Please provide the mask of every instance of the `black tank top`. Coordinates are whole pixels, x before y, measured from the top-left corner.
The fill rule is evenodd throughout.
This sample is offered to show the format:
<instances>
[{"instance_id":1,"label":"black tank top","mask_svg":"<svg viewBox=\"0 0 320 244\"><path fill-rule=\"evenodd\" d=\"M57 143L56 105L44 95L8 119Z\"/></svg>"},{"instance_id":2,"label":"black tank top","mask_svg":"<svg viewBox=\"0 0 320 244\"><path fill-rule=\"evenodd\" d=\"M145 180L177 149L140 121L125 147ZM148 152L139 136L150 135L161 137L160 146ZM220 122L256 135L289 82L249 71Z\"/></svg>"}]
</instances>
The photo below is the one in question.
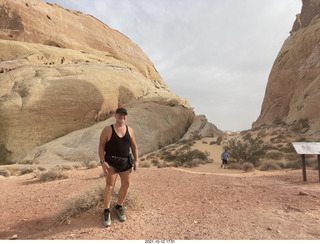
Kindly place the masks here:
<instances>
[{"instance_id":1,"label":"black tank top","mask_svg":"<svg viewBox=\"0 0 320 244\"><path fill-rule=\"evenodd\" d=\"M112 134L110 140L106 143L105 148L106 155L113 156L124 157L128 157L130 150L130 135L128 130L128 126L126 124L126 132L124 136L120 138L115 131L113 125L111 125L112 130Z\"/></svg>"}]
</instances>

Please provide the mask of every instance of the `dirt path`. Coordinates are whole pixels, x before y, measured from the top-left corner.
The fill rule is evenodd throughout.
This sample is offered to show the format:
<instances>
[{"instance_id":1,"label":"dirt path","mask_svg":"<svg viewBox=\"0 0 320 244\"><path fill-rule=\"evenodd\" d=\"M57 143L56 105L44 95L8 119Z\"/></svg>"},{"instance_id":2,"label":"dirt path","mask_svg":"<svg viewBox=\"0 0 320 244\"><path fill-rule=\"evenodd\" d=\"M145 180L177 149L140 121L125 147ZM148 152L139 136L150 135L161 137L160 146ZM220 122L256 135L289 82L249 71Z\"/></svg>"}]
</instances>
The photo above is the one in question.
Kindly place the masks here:
<instances>
[{"instance_id":1,"label":"dirt path","mask_svg":"<svg viewBox=\"0 0 320 244\"><path fill-rule=\"evenodd\" d=\"M302 183L301 170L273 173L253 173L227 174L207 173L191 172L169 168L158 169L154 168L141 168L135 173L130 190L131 207L126 209L128 220L122 224L112 215L113 221L112 226L108 228L102 227L102 208L94 209L57 226L52 226L52 217L67 198L74 194L85 191L104 181L100 176L101 168L94 169L81 169L68 171L69 179L42 183L28 175L18 177L0 178L1 202L1 223L0 239L8 239L15 235L20 239L80 239L84 240L115 239L170 240L191 239L206 240L217 239L221 240L244 239L320 239L320 185L317 171L308 171L308 183Z\"/></svg>"}]
</instances>

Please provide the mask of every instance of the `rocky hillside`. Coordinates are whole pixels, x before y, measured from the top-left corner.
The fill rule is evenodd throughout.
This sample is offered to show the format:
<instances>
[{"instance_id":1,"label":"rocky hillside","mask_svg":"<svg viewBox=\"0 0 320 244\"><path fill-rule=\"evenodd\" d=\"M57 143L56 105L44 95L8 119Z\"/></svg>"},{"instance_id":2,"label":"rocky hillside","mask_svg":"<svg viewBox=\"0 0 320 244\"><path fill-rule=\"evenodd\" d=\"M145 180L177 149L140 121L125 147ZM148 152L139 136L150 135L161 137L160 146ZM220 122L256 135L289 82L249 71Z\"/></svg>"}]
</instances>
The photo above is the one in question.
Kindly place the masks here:
<instances>
[{"instance_id":1,"label":"rocky hillside","mask_svg":"<svg viewBox=\"0 0 320 244\"><path fill-rule=\"evenodd\" d=\"M103 127L112 122L114 112L118 106L125 106L130 114L128 122L136 132L141 153L145 153L181 139L193 122L195 115L187 100L170 91L150 60L137 45L124 35L106 25L92 16L76 11L65 9L56 4L51 4L38 0L0 0L0 153L1 164L8 162L40 163L63 160L73 161L81 159L81 161L93 160L97 158L97 149L98 137Z\"/></svg>"},{"instance_id":2,"label":"rocky hillside","mask_svg":"<svg viewBox=\"0 0 320 244\"><path fill-rule=\"evenodd\" d=\"M260 115L252 127L257 127L263 124L270 124L277 120L281 120L289 124L293 124L303 120L308 122L310 126L308 133L315 138L320 138L320 132L319 128L320 120L320 88L320 15L320 0L303 0L303 5L301 13L297 17L289 36L285 41L273 65L269 78Z\"/></svg>"}]
</instances>

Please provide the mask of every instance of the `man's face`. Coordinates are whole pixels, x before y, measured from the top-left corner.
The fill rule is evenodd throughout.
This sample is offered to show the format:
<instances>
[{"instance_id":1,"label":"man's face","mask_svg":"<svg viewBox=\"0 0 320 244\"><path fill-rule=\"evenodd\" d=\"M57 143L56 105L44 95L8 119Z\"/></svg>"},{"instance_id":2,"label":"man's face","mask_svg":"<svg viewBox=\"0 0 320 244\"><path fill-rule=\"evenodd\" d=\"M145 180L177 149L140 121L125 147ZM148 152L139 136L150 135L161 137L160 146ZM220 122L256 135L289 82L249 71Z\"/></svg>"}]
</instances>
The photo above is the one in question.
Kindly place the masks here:
<instances>
[{"instance_id":1,"label":"man's face","mask_svg":"<svg viewBox=\"0 0 320 244\"><path fill-rule=\"evenodd\" d=\"M119 113L115 114L115 117L117 121L121 122L125 122L126 118L127 120L127 115L124 113Z\"/></svg>"}]
</instances>

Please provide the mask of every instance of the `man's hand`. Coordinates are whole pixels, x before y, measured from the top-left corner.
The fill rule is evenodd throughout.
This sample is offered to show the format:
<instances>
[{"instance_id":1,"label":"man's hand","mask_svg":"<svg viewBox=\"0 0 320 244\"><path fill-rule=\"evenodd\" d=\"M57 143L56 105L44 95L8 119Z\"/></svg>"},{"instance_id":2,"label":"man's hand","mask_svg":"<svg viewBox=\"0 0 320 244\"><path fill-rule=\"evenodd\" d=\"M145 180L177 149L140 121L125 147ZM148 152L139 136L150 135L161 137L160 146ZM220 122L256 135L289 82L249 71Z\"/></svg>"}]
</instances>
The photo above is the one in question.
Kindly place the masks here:
<instances>
[{"instance_id":1,"label":"man's hand","mask_svg":"<svg viewBox=\"0 0 320 244\"><path fill-rule=\"evenodd\" d=\"M108 170L110 167L108 163L106 162L104 162L100 165L102 165L103 172L106 174L108 174Z\"/></svg>"},{"instance_id":2,"label":"man's hand","mask_svg":"<svg viewBox=\"0 0 320 244\"><path fill-rule=\"evenodd\" d=\"M133 170L136 171L138 167L138 161L135 161L133 165Z\"/></svg>"}]
</instances>

